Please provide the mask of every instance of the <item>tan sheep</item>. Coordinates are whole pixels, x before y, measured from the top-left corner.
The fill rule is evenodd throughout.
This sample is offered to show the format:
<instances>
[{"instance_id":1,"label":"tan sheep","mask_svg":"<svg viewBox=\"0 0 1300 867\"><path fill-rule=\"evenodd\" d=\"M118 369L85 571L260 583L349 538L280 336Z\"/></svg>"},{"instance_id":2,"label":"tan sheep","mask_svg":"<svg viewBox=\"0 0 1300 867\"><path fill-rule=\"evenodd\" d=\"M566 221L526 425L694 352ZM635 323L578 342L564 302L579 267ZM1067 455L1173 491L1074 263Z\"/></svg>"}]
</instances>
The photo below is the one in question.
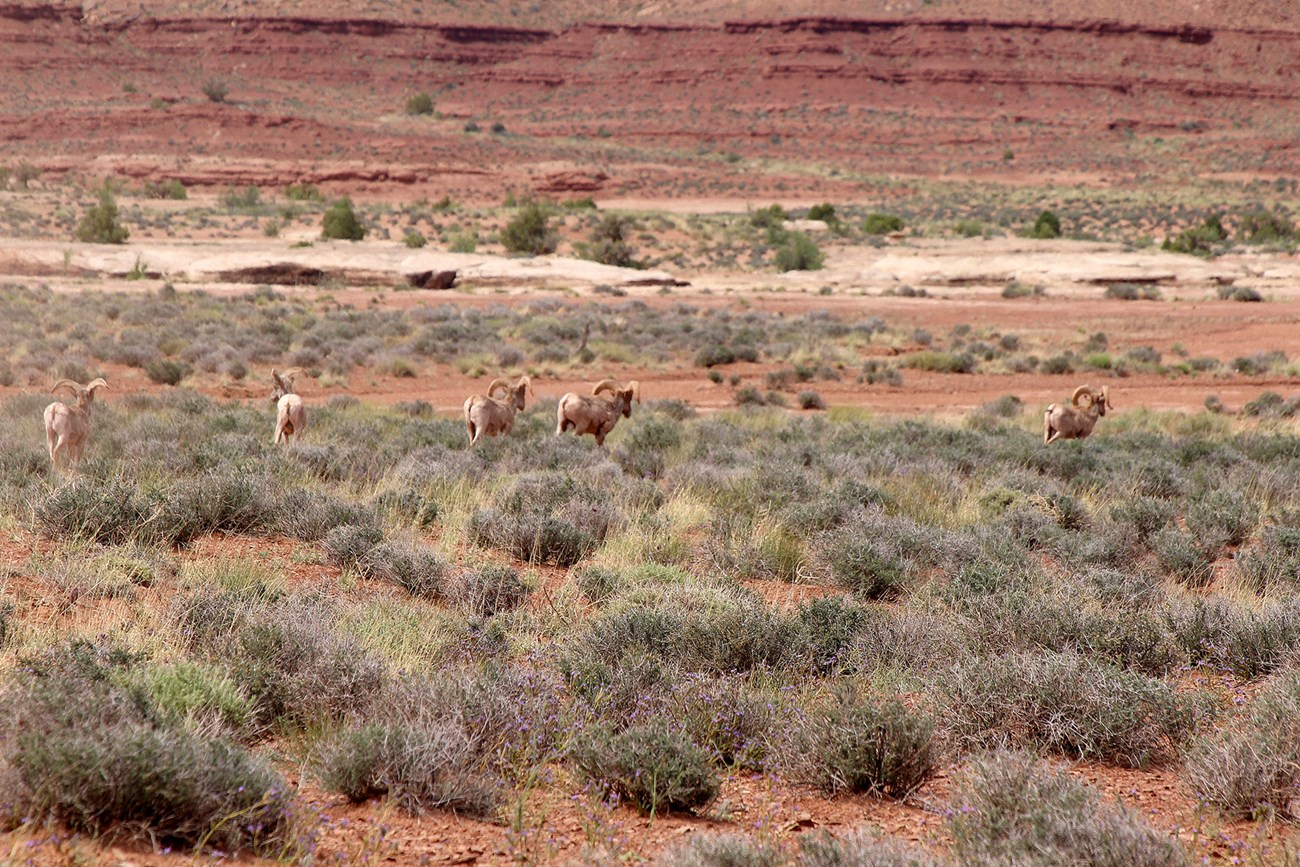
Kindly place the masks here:
<instances>
[{"instance_id":1,"label":"tan sheep","mask_svg":"<svg viewBox=\"0 0 1300 867\"><path fill-rule=\"evenodd\" d=\"M1074 391L1069 405L1052 404L1046 410L1044 416L1044 443L1049 444L1059 439L1083 439L1091 434L1099 417L1104 416L1108 409L1113 408L1109 398L1108 387L1104 386L1099 390L1094 390L1088 385L1082 385Z\"/></svg>"},{"instance_id":2,"label":"tan sheep","mask_svg":"<svg viewBox=\"0 0 1300 867\"><path fill-rule=\"evenodd\" d=\"M561 398L557 408L557 435L571 430L577 435L593 434L598 445L603 445L604 439L614 428L620 416L630 418L633 401L640 403L639 382L633 381L620 388L615 381L607 379L598 383L593 387L591 396L584 396L573 392L567 393ZM602 391L608 391L612 397L607 398L599 396Z\"/></svg>"},{"instance_id":3,"label":"tan sheep","mask_svg":"<svg viewBox=\"0 0 1300 867\"><path fill-rule=\"evenodd\" d=\"M305 405L301 397L294 391L294 379L303 371L296 367L288 369L282 373L272 370L273 388L271 399L277 406L277 414L273 442L277 444L288 441L291 436L303 434L307 423Z\"/></svg>"},{"instance_id":4,"label":"tan sheep","mask_svg":"<svg viewBox=\"0 0 1300 867\"><path fill-rule=\"evenodd\" d=\"M525 409L525 392L531 389L529 376L522 376L516 385L511 387L507 381L499 378L493 381L487 391L487 396L473 395L465 400L464 413L471 447L485 436L495 437L509 434L512 429L516 412ZM498 399L494 395L497 389L503 389L507 395L505 399Z\"/></svg>"},{"instance_id":5,"label":"tan sheep","mask_svg":"<svg viewBox=\"0 0 1300 867\"><path fill-rule=\"evenodd\" d=\"M90 431L90 413L96 390L109 387L103 378L96 378L84 386L71 379L61 379L51 389L51 394L65 387L75 395L76 403L71 405L55 401L44 409L44 421L51 464L57 471L60 456L66 456L66 462L71 472L75 473L81 459Z\"/></svg>"}]
</instances>

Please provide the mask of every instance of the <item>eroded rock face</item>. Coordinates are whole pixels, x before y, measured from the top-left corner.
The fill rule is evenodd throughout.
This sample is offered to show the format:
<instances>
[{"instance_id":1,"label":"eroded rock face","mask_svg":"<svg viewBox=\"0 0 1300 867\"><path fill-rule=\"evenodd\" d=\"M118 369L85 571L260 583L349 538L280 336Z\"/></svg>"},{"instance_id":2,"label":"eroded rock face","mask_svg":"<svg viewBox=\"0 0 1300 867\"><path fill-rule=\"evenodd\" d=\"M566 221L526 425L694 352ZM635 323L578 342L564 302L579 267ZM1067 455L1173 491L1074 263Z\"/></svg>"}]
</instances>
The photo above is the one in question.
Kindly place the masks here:
<instances>
[{"instance_id":1,"label":"eroded rock face","mask_svg":"<svg viewBox=\"0 0 1300 867\"><path fill-rule=\"evenodd\" d=\"M987 173L1119 175L1174 167L1192 150L1133 147L1134 136L1192 141L1198 162L1230 172L1267 152L1269 176L1300 173L1300 149L1278 146L1278 134L1300 110L1300 90L1294 86L1297 25L1284 16L1241 15L1251 3L1161 5L1161 15L1135 11L1122 18L1124 4L1102 4L1085 19L1049 2L935 3L919 15L864 14L852 4L722 3L674 22L636 19L619 5L609 13L623 22L497 27L478 21L405 20L363 5L351 13L326 0L244 8L236 17L155 9L153 18L104 2L86 6L25 0L0 4L0 160L28 159L48 173L90 172L201 186L324 184L334 191L411 189L497 199L508 188L544 194L694 194L688 184L670 189L663 177L689 172L743 186L736 161L753 156L916 174ZM441 120L402 115L414 71L435 98ZM642 149L612 149L590 167L571 142L607 138ZM801 189L849 189L850 182L804 176ZM201 86L212 78L229 85L225 102L208 101ZM779 18L815 6L845 14Z\"/></svg>"}]
</instances>

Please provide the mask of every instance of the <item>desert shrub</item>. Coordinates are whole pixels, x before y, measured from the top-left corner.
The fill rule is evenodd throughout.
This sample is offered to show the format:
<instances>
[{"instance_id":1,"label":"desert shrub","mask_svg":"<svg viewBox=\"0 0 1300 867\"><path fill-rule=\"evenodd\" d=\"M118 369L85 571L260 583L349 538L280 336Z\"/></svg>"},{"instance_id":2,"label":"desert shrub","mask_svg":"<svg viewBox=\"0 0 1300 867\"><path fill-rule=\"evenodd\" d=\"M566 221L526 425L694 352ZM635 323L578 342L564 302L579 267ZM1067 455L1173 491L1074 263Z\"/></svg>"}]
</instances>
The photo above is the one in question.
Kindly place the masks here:
<instances>
[{"instance_id":1,"label":"desert shrub","mask_svg":"<svg viewBox=\"0 0 1300 867\"><path fill-rule=\"evenodd\" d=\"M1300 641L1300 609L1290 601L1263 605L1258 610L1234 605L1222 599L1196 599L1166 612L1166 619L1174 635L1187 652L1193 663L1212 666L1249 680L1270 673L1282 666L1296 661L1296 642Z\"/></svg>"},{"instance_id":2,"label":"desert shrub","mask_svg":"<svg viewBox=\"0 0 1300 867\"><path fill-rule=\"evenodd\" d=\"M694 358L694 362L697 366L708 367L740 361L746 361L753 362L758 360L758 352L753 346L744 344L738 345L719 344L706 345L698 350Z\"/></svg>"},{"instance_id":3,"label":"desert shrub","mask_svg":"<svg viewBox=\"0 0 1300 867\"><path fill-rule=\"evenodd\" d=\"M264 479L232 470L217 470L182 480L169 490L164 491L149 524L144 525L144 532L163 541L183 546L200 536L215 532L244 533L262 530L272 526L277 519L277 504Z\"/></svg>"},{"instance_id":4,"label":"desert shrub","mask_svg":"<svg viewBox=\"0 0 1300 867\"><path fill-rule=\"evenodd\" d=\"M745 594L731 595L703 588L652 602L629 603L591 619L565 652L564 665L571 676L606 679L624 658L637 654L657 657L688 672L746 672L760 667L783 668L808 665L801 623L770 610L761 601Z\"/></svg>"},{"instance_id":5,"label":"desert shrub","mask_svg":"<svg viewBox=\"0 0 1300 867\"><path fill-rule=\"evenodd\" d=\"M825 402L818 392L813 390L804 390L799 392L797 399L800 408L806 410L821 410L826 408Z\"/></svg>"},{"instance_id":6,"label":"desert shrub","mask_svg":"<svg viewBox=\"0 0 1300 867\"><path fill-rule=\"evenodd\" d=\"M178 599L175 606L178 625L189 646L211 661L226 665L240 690L252 700L252 724L261 732L278 725L301 729L331 720L338 720L373 702L387 682L387 666L334 628L329 606L317 600L298 598L269 602L238 593L205 591Z\"/></svg>"},{"instance_id":7,"label":"desert shrub","mask_svg":"<svg viewBox=\"0 0 1300 867\"><path fill-rule=\"evenodd\" d=\"M476 543L500 549L529 562L571 566L592 553L622 516L606 494L591 484L562 473L544 473L521 476L494 496L494 506L474 511L469 524L469 536Z\"/></svg>"},{"instance_id":8,"label":"desert shrub","mask_svg":"<svg viewBox=\"0 0 1300 867\"><path fill-rule=\"evenodd\" d=\"M721 783L707 752L661 722L635 726L616 732L597 726L588 729L578 736L570 751L570 758L578 774L630 802L643 812L650 814L676 810L689 811L705 806L717 795Z\"/></svg>"},{"instance_id":9,"label":"desert shrub","mask_svg":"<svg viewBox=\"0 0 1300 867\"><path fill-rule=\"evenodd\" d=\"M1241 491L1215 489L1192 498L1186 507L1185 522L1199 544L1208 550L1215 550L1225 545L1240 545L1251 535L1259 519L1259 508L1255 500L1246 496Z\"/></svg>"},{"instance_id":10,"label":"desert shrub","mask_svg":"<svg viewBox=\"0 0 1300 867\"><path fill-rule=\"evenodd\" d=\"M910 368L934 372L949 373L969 373L975 369L977 362L974 356L968 353L959 353L934 350L925 350L908 355L902 362L903 366Z\"/></svg>"},{"instance_id":11,"label":"desert shrub","mask_svg":"<svg viewBox=\"0 0 1300 867\"><path fill-rule=\"evenodd\" d=\"M98 204L90 208L83 217L76 230L75 235L76 240L86 243L111 244L124 244L131 233L119 221L118 207L112 194L107 188L100 192Z\"/></svg>"},{"instance_id":12,"label":"desert shrub","mask_svg":"<svg viewBox=\"0 0 1300 867\"><path fill-rule=\"evenodd\" d=\"M868 535L860 535L860 528L853 524L841 531L832 532L827 542L826 553L836 583L866 599L875 600L894 598L901 593L907 583L907 565L893 549L892 542Z\"/></svg>"},{"instance_id":13,"label":"desert shrub","mask_svg":"<svg viewBox=\"0 0 1300 867\"><path fill-rule=\"evenodd\" d=\"M205 846L231 853L248 850L274 856L294 850L298 844L291 789L267 763L223 739L201 734L152 704L147 693L133 686L133 673L144 667L139 658L109 646L72 642L32 660L4 685L0 709L0 762L8 771L0 818L13 823L34 818L55 821L74 832L97 835L123 832L145 836L159 844L189 847Z\"/></svg>"},{"instance_id":14,"label":"desert shrub","mask_svg":"<svg viewBox=\"0 0 1300 867\"><path fill-rule=\"evenodd\" d=\"M1201 226L1184 230L1175 235L1167 236L1161 246L1163 250L1190 254L1209 258L1214 253L1215 245L1227 239L1227 234L1218 215L1210 215Z\"/></svg>"},{"instance_id":15,"label":"desert shrub","mask_svg":"<svg viewBox=\"0 0 1300 867\"><path fill-rule=\"evenodd\" d=\"M313 759L314 771L326 789L340 793L355 803L387 794L408 811L417 814L431 809L448 808L482 818L491 818L500 802L499 784L476 766L471 738L462 727L449 720L419 719L389 723L373 722L351 727L325 739L316 749Z\"/></svg>"},{"instance_id":16,"label":"desert shrub","mask_svg":"<svg viewBox=\"0 0 1300 867\"><path fill-rule=\"evenodd\" d=\"M761 208L751 213L749 221L752 227L771 230L779 230L788 216L784 209L778 204L774 204L766 208Z\"/></svg>"},{"instance_id":17,"label":"desert shrub","mask_svg":"<svg viewBox=\"0 0 1300 867\"><path fill-rule=\"evenodd\" d=\"M809 771L814 782L828 794L846 791L873 794L899 799L908 797L934 773L939 759L934 723L928 716L908 708L896 698L877 699L845 689L828 706L813 713L808 723L806 753L811 764Z\"/></svg>"},{"instance_id":18,"label":"desert shrub","mask_svg":"<svg viewBox=\"0 0 1300 867\"><path fill-rule=\"evenodd\" d=\"M1175 515L1175 507L1170 501L1159 498L1140 495L1111 505L1110 514L1115 524L1132 528L1140 540L1146 541L1159 531L1170 525Z\"/></svg>"},{"instance_id":19,"label":"desert shrub","mask_svg":"<svg viewBox=\"0 0 1300 867\"><path fill-rule=\"evenodd\" d=\"M350 198L345 196L332 203L325 211L322 217L322 227L321 238L326 239L337 239L355 241L362 240L368 232L358 218Z\"/></svg>"},{"instance_id":20,"label":"desert shrub","mask_svg":"<svg viewBox=\"0 0 1300 867\"><path fill-rule=\"evenodd\" d=\"M1262 533L1258 543L1239 556L1236 561L1236 570L1244 583L1258 593L1279 593L1290 594L1300 588L1300 528L1285 526L1268 526Z\"/></svg>"},{"instance_id":21,"label":"desert shrub","mask_svg":"<svg viewBox=\"0 0 1300 867\"><path fill-rule=\"evenodd\" d=\"M1228 300L1240 302L1261 302L1265 299L1260 292L1252 287L1224 285L1217 290L1217 295L1220 300Z\"/></svg>"},{"instance_id":22,"label":"desert shrub","mask_svg":"<svg viewBox=\"0 0 1300 867\"><path fill-rule=\"evenodd\" d=\"M501 230L500 241L508 252L532 255L542 255L553 253L558 245L558 234L550 225L550 213L548 208L538 202L528 202L521 207L518 212Z\"/></svg>"},{"instance_id":23,"label":"desert shrub","mask_svg":"<svg viewBox=\"0 0 1300 867\"><path fill-rule=\"evenodd\" d=\"M1169 526L1154 533L1149 540L1152 550L1163 569L1170 575L1190 587L1199 588L1207 586L1213 578L1214 553L1199 544L1193 536L1173 526Z\"/></svg>"},{"instance_id":24,"label":"desert shrub","mask_svg":"<svg viewBox=\"0 0 1300 867\"><path fill-rule=\"evenodd\" d=\"M156 384L177 385L189 374L189 367L181 362L170 359L157 359L147 363L144 369L147 377Z\"/></svg>"},{"instance_id":25,"label":"desert shrub","mask_svg":"<svg viewBox=\"0 0 1300 867\"><path fill-rule=\"evenodd\" d=\"M403 243L408 248L415 249L424 248L427 244L427 239L422 233L414 229L408 229L403 236Z\"/></svg>"},{"instance_id":26,"label":"desert shrub","mask_svg":"<svg viewBox=\"0 0 1300 867\"><path fill-rule=\"evenodd\" d=\"M633 228L632 219L621 215L611 214L604 216L593 230L586 256L593 260L604 264L622 267L636 267L638 263L635 257L635 251L628 241L628 236Z\"/></svg>"},{"instance_id":27,"label":"desert shrub","mask_svg":"<svg viewBox=\"0 0 1300 867\"><path fill-rule=\"evenodd\" d=\"M227 83L219 79L209 79L204 82L202 86L202 91L207 98L212 102L217 103L223 103L229 92L229 87Z\"/></svg>"},{"instance_id":28,"label":"desert shrub","mask_svg":"<svg viewBox=\"0 0 1300 867\"><path fill-rule=\"evenodd\" d=\"M899 216L877 212L873 212L864 219L863 230L868 235L884 235L901 231L905 226L903 219Z\"/></svg>"},{"instance_id":29,"label":"desert shrub","mask_svg":"<svg viewBox=\"0 0 1300 867\"><path fill-rule=\"evenodd\" d=\"M1061 237L1061 228L1060 221L1056 214L1050 210L1042 210L1036 219L1034 224L1026 233L1027 237L1041 239L1049 239Z\"/></svg>"},{"instance_id":30,"label":"desert shrub","mask_svg":"<svg viewBox=\"0 0 1300 867\"><path fill-rule=\"evenodd\" d=\"M877 836L863 829L854 829L835 837L826 831L801 834L798 867L907 867L940 867L944 862L922 849L893 840Z\"/></svg>"},{"instance_id":31,"label":"desert shrub","mask_svg":"<svg viewBox=\"0 0 1300 867\"><path fill-rule=\"evenodd\" d=\"M478 569L466 572L460 576L455 591L456 600L477 616L489 616L515 610L526 601L530 591L515 568L501 564L487 564Z\"/></svg>"},{"instance_id":32,"label":"desert shrub","mask_svg":"<svg viewBox=\"0 0 1300 867\"><path fill-rule=\"evenodd\" d=\"M880 616L865 606L838 596L824 596L808 600L800 605L796 611L796 615L806 634L814 671L830 673L848 670L850 651L856 638L872 619Z\"/></svg>"},{"instance_id":33,"label":"desert shrub","mask_svg":"<svg viewBox=\"0 0 1300 867\"><path fill-rule=\"evenodd\" d=\"M712 832L691 834L686 842L670 849L665 855L665 863L680 867L782 867L788 863L785 853L772 843L748 837L742 834L722 831Z\"/></svg>"},{"instance_id":34,"label":"desert shrub","mask_svg":"<svg viewBox=\"0 0 1300 867\"><path fill-rule=\"evenodd\" d=\"M1009 299L1014 299L1026 297L1040 297L1046 294L1044 286L1038 285L1031 285L1022 283L1013 280L1005 285L1001 292L1001 297ZM1009 350L1016 347L1008 347Z\"/></svg>"},{"instance_id":35,"label":"desert shrub","mask_svg":"<svg viewBox=\"0 0 1300 867\"><path fill-rule=\"evenodd\" d=\"M1140 300L1158 300L1162 297L1159 288L1153 285L1147 284L1121 283L1108 284L1103 296L1108 299L1131 301Z\"/></svg>"},{"instance_id":36,"label":"desert shrub","mask_svg":"<svg viewBox=\"0 0 1300 867\"><path fill-rule=\"evenodd\" d=\"M824 255L814 240L806 232L789 232L776 250L774 262L778 272L821 270L824 260Z\"/></svg>"},{"instance_id":37,"label":"desert shrub","mask_svg":"<svg viewBox=\"0 0 1300 867\"><path fill-rule=\"evenodd\" d=\"M1045 748L1072 757L1102 759L1136 767L1173 752L1190 732L1193 719L1191 702L1162 681L1070 653L1046 652L1018 652L997 658L979 658L955 664L943 677L941 704L944 725L957 742L970 748L1008 745Z\"/></svg>"},{"instance_id":38,"label":"desert shrub","mask_svg":"<svg viewBox=\"0 0 1300 867\"><path fill-rule=\"evenodd\" d=\"M413 595L432 599L446 593L449 565L431 546L416 542L404 540L385 540L373 546L354 567L365 577L386 581L401 587Z\"/></svg>"},{"instance_id":39,"label":"desert shrub","mask_svg":"<svg viewBox=\"0 0 1300 867\"><path fill-rule=\"evenodd\" d=\"M1260 209L1244 214L1239 221L1237 233L1238 240L1247 244L1284 243L1294 242L1296 238L1295 225L1290 219L1279 214Z\"/></svg>"},{"instance_id":40,"label":"desert shrub","mask_svg":"<svg viewBox=\"0 0 1300 867\"><path fill-rule=\"evenodd\" d=\"M1186 778L1199 799L1216 807L1233 819L1258 819L1275 815L1290 816L1296 789L1300 782L1300 673L1291 670L1277 676L1252 702L1249 711L1238 715L1222 727L1199 738L1191 746L1185 764Z\"/></svg>"},{"instance_id":41,"label":"desert shrub","mask_svg":"<svg viewBox=\"0 0 1300 867\"><path fill-rule=\"evenodd\" d=\"M331 529L324 536L324 547L330 563L344 569L364 569L371 551L384 540L382 531L374 524L367 523L356 525L342 525Z\"/></svg>"},{"instance_id":42,"label":"desert shrub","mask_svg":"<svg viewBox=\"0 0 1300 867\"><path fill-rule=\"evenodd\" d=\"M1258 376L1267 373L1276 366L1285 363L1287 359L1285 353L1277 350L1257 353L1250 356L1244 356L1233 358L1229 365L1234 371L1248 376Z\"/></svg>"},{"instance_id":43,"label":"desert shrub","mask_svg":"<svg viewBox=\"0 0 1300 867\"><path fill-rule=\"evenodd\" d=\"M138 498L134 486L122 479L99 480L87 478L78 478L59 486L36 504L36 519L42 531L55 538L72 537L105 544L118 544L135 539L151 514L150 504Z\"/></svg>"},{"instance_id":44,"label":"desert shrub","mask_svg":"<svg viewBox=\"0 0 1300 867\"><path fill-rule=\"evenodd\" d=\"M432 115L434 108L432 96L426 92L420 92L408 96L405 102L405 113L409 115Z\"/></svg>"},{"instance_id":45,"label":"desert shrub","mask_svg":"<svg viewBox=\"0 0 1300 867\"><path fill-rule=\"evenodd\" d=\"M171 664L137 668L133 673L132 684L138 684L165 719L201 729L241 735L246 733L252 718L252 702L223 668L186 661L179 661Z\"/></svg>"},{"instance_id":46,"label":"desert shrub","mask_svg":"<svg viewBox=\"0 0 1300 867\"><path fill-rule=\"evenodd\" d=\"M673 681L666 691L662 709L647 715L652 719L658 712L675 721L692 742L706 750L714 761L729 767L763 769L771 757L774 744L782 740L790 721L779 698L771 690L753 685L752 679L744 675L728 675L718 676L694 674Z\"/></svg>"},{"instance_id":47,"label":"desert shrub","mask_svg":"<svg viewBox=\"0 0 1300 867\"><path fill-rule=\"evenodd\" d=\"M222 206L231 209L247 209L254 208L260 204L260 189L254 185L249 185L242 187L226 187L219 196L219 201Z\"/></svg>"},{"instance_id":48,"label":"desert shrub","mask_svg":"<svg viewBox=\"0 0 1300 867\"><path fill-rule=\"evenodd\" d=\"M1010 867L1014 865L1089 865L1093 867L1182 867L1188 859L1177 840L1144 824L1137 815L1121 806L1103 804L1097 790L1077 780L1063 770L1037 761L1032 755L1012 752L996 752L974 759L958 781L949 820L953 841L952 853L958 863L980 867Z\"/></svg>"},{"instance_id":49,"label":"desert shrub","mask_svg":"<svg viewBox=\"0 0 1300 867\"><path fill-rule=\"evenodd\" d=\"M378 523L375 514L363 507L343 500L327 492L294 487L283 493L279 499L278 514L276 521L277 530L291 537L305 541L319 541L335 528L346 526L374 526Z\"/></svg>"}]
</instances>

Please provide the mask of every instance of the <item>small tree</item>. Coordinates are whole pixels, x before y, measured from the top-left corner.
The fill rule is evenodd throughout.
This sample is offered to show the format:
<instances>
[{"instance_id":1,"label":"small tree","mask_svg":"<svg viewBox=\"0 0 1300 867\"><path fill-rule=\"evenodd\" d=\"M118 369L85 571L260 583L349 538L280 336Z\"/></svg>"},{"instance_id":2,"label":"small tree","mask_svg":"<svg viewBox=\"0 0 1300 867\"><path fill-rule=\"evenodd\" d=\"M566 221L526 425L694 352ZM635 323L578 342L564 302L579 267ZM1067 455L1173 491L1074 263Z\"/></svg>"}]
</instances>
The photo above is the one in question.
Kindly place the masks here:
<instances>
[{"instance_id":1,"label":"small tree","mask_svg":"<svg viewBox=\"0 0 1300 867\"><path fill-rule=\"evenodd\" d=\"M885 235L902 230L905 226L904 220L896 215L874 212L866 217L863 224L863 232L872 235Z\"/></svg>"},{"instance_id":2,"label":"small tree","mask_svg":"<svg viewBox=\"0 0 1300 867\"><path fill-rule=\"evenodd\" d=\"M431 115L434 109L433 102L431 95L425 92L421 92L412 95L407 98L405 105L405 112L409 115Z\"/></svg>"},{"instance_id":3,"label":"small tree","mask_svg":"<svg viewBox=\"0 0 1300 867\"><path fill-rule=\"evenodd\" d=\"M325 211L322 221L322 231L321 238L326 239L339 239L355 241L363 239L367 232L360 222L355 212L350 197L344 196L336 201Z\"/></svg>"},{"instance_id":4,"label":"small tree","mask_svg":"<svg viewBox=\"0 0 1300 867\"><path fill-rule=\"evenodd\" d=\"M558 234L549 226L549 210L537 202L527 202L501 232L501 242L509 252L542 255L554 252L558 245Z\"/></svg>"},{"instance_id":5,"label":"small tree","mask_svg":"<svg viewBox=\"0 0 1300 867\"><path fill-rule=\"evenodd\" d=\"M82 242L108 244L123 244L129 236L129 231L119 223L117 206L110 191L104 188L99 195L99 204L91 208L84 216L75 233L76 239Z\"/></svg>"},{"instance_id":6,"label":"small tree","mask_svg":"<svg viewBox=\"0 0 1300 867\"><path fill-rule=\"evenodd\" d=\"M1061 228L1059 218L1051 210L1042 210L1028 234L1030 238L1045 239L1058 238L1061 234Z\"/></svg>"},{"instance_id":7,"label":"small tree","mask_svg":"<svg viewBox=\"0 0 1300 867\"><path fill-rule=\"evenodd\" d=\"M634 267L638 264L635 258L635 251L627 241L627 235L632 226L631 220L621 215L610 214L605 216L593 231L589 257L593 260L604 264L623 267Z\"/></svg>"},{"instance_id":8,"label":"small tree","mask_svg":"<svg viewBox=\"0 0 1300 867\"><path fill-rule=\"evenodd\" d=\"M785 272L796 270L820 270L823 264L823 255L815 241L804 232L790 232L777 250L775 258L775 263L778 271Z\"/></svg>"}]
</instances>

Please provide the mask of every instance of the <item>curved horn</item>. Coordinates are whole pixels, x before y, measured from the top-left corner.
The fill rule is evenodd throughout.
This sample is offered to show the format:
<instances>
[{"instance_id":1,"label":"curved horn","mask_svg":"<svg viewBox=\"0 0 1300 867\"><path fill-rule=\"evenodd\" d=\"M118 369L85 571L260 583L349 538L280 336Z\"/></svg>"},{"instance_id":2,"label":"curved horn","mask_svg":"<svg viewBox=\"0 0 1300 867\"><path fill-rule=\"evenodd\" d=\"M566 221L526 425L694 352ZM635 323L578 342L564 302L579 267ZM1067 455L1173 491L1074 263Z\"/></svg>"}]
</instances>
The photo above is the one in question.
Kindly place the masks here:
<instances>
[{"instance_id":1,"label":"curved horn","mask_svg":"<svg viewBox=\"0 0 1300 867\"><path fill-rule=\"evenodd\" d=\"M287 369L279 375L283 378L293 379L304 372L301 367L292 367Z\"/></svg>"},{"instance_id":2,"label":"curved horn","mask_svg":"<svg viewBox=\"0 0 1300 867\"><path fill-rule=\"evenodd\" d=\"M1070 402L1074 405L1079 405L1080 398L1086 395L1090 398L1090 404L1093 397L1090 385L1082 385L1075 389Z\"/></svg>"},{"instance_id":3,"label":"curved horn","mask_svg":"<svg viewBox=\"0 0 1300 867\"><path fill-rule=\"evenodd\" d=\"M1108 386L1103 386L1101 390L1101 395L1104 405L1109 409L1113 408L1109 399Z\"/></svg>"},{"instance_id":4,"label":"curved horn","mask_svg":"<svg viewBox=\"0 0 1300 867\"><path fill-rule=\"evenodd\" d=\"M531 391L531 381L529 376L523 374L514 388L518 389L523 389Z\"/></svg>"},{"instance_id":5,"label":"curved horn","mask_svg":"<svg viewBox=\"0 0 1300 867\"><path fill-rule=\"evenodd\" d=\"M82 385L74 380L65 378L58 381L51 387L50 392L53 393L60 389L65 387L70 388L74 393L78 394L85 389Z\"/></svg>"},{"instance_id":6,"label":"curved horn","mask_svg":"<svg viewBox=\"0 0 1300 867\"><path fill-rule=\"evenodd\" d=\"M85 387L88 392L92 392L97 389L102 388L109 388L108 383L102 378L96 378L87 384Z\"/></svg>"},{"instance_id":7,"label":"curved horn","mask_svg":"<svg viewBox=\"0 0 1300 867\"><path fill-rule=\"evenodd\" d=\"M594 386L591 392L593 396L597 395L602 391L606 390L616 394L617 388L617 383L611 379L603 379Z\"/></svg>"},{"instance_id":8,"label":"curved horn","mask_svg":"<svg viewBox=\"0 0 1300 867\"><path fill-rule=\"evenodd\" d=\"M494 392L499 388L505 389L508 393L510 390L510 386L507 380L501 378L497 378L492 381L487 390L487 396L492 397Z\"/></svg>"},{"instance_id":9,"label":"curved horn","mask_svg":"<svg viewBox=\"0 0 1300 867\"><path fill-rule=\"evenodd\" d=\"M639 382L634 380L628 383L627 389L631 391L636 402L640 403L641 401L639 389Z\"/></svg>"}]
</instances>

